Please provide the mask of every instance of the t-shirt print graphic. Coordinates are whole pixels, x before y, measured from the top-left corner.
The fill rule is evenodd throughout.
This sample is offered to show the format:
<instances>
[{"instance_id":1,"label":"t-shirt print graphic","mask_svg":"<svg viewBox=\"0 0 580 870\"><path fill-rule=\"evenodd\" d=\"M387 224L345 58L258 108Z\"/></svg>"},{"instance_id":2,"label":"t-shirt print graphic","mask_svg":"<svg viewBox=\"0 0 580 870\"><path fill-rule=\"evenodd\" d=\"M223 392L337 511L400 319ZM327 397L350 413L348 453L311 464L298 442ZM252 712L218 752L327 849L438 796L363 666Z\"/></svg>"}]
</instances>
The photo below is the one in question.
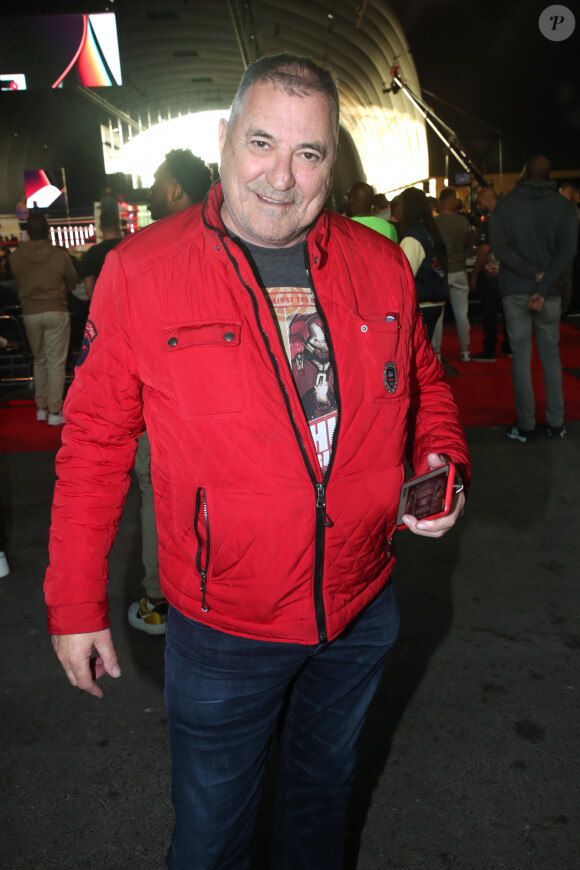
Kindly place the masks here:
<instances>
[{"instance_id":1,"label":"t-shirt print graphic","mask_svg":"<svg viewBox=\"0 0 580 870\"><path fill-rule=\"evenodd\" d=\"M321 468L325 470L329 465L333 439L338 413L336 396L334 390L335 375L331 362L323 324L316 309L312 291L308 288L282 287L267 289L271 305L275 313L298 393L309 425Z\"/></svg>"}]
</instances>

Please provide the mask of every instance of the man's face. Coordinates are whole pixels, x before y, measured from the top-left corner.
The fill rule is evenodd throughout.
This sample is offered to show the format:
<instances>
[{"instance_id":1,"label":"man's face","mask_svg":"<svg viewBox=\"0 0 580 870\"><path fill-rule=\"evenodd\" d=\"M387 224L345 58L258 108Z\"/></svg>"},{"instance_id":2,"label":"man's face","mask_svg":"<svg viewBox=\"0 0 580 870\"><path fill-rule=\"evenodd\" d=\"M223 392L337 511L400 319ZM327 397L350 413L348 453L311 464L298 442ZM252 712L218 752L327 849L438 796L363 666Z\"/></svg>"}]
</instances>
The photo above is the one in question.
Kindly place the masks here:
<instances>
[{"instance_id":1,"label":"man's face","mask_svg":"<svg viewBox=\"0 0 580 870\"><path fill-rule=\"evenodd\" d=\"M496 200L492 193L483 190L478 192L476 200L476 207L479 214L486 216L490 215L495 205Z\"/></svg>"},{"instance_id":2,"label":"man's face","mask_svg":"<svg viewBox=\"0 0 580 870\"><path fill-rule=\"evenodd\" d=\"M229 128L225 121L220 122L221 177L224 195L222 218L227 228L244 240L265 247L288 247L303 239L307 228L319 214L330 191L336 148L330 101L322 94L290 96L271 83L257 83L248 90L240 114Z\"/></svg>"},{"instance_id":3,"label":"man's face","mask_svg":"<svg viewBox=\"0 0 580 870\"><path fill-rule=\"evenodd\" d=\"M165 163L162 163L156 171L154 175L155 180L148 192L148 208L154 221L166 216L171 213L170 208L170 201L171 191L176 185L175 179L171 176L166 167Z\"/></svg>"},{"instance_id":4,"label":"man's face","mask_svg":"<svg viewBox=\"0 0 580 870\"><path fill-rule=\"evenodd\" d=\"M489 212L489 210L486 203L485 198L478 193L476 199L476 210L479 214L483 215L487 215Z\"/></svg>"}]
</instances>

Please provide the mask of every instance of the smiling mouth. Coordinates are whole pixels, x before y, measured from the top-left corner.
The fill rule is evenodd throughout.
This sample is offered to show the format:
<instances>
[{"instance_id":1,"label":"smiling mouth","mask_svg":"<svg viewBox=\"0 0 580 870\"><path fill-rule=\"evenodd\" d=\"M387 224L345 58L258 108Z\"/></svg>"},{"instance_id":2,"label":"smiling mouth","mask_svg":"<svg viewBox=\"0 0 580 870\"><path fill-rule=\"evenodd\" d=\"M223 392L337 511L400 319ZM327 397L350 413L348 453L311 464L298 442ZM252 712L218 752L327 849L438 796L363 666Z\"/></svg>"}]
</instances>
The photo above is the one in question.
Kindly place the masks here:
<instances>
[{"instance_id":1,"label":"smiling mouth","mask_svg":"<svg viewBox=\"0 0 580 870\"><path fill-rule=\"evenodd\" d=\"M281 200L274 198L266 196L262 194L257 193L258 198L262 201L268 204L276 205L281 206L287 206L291 205L292 201L285 200Z\"/></svg>"}]
</instances>

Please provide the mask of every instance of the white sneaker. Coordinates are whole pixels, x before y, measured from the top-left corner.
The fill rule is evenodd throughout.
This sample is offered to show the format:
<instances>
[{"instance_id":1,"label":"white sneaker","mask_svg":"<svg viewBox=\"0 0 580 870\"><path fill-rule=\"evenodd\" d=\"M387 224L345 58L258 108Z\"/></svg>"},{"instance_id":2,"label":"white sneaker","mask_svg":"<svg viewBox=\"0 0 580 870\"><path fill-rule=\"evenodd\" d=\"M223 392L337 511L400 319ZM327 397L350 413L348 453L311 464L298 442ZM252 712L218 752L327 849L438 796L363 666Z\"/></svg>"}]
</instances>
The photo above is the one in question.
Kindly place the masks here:
<instances>
[{"instance_id":1,"label":"white sneaker","mask_svg":"<svg viewBox=\"0 0 580 870\"><path fill-rule=\"evenodd\" d=\"M46 408L38 408L36 412L36 420L39 421L46 421L48 417L48 409Z\"/></svg>"},{"instance_id":2,"label":"white sneaker","mask_svg":"<svg viewBox=\"0 0 580 870\"><path fill-rule=\"evenodd\" d=\"M5 552L0 552L0 578L6 577L10 572L9 564L8 564Z\"/></svg>"},{"instance_id":3,"label":"white sneaker","mask_svg":"<svg viewBox=\"0 0 580 870\"><path fill-rule=\"evenodd\" d=\"M57 426L64 425L65 421L63 415L60 413L48 413L48 426Z\"/></svg>"},{"instance_id":4,"label":"white sneaker","mask_svg":"<svg viewBox=\"0 0 580 870\"><path fill-rule=\"evenodd\" d=\"M128 620L130 625L151 635L165 635L166 629L168 607L167 600L155 606L146 596L141 601L132 603L129 608L128 613Z\"/></svg>"},{"instance_id":5,"label":"white sneaker","mask_svg":"<svg viewBox=\"0 0 580 870\"><path fill-rule=\"evenodd\" d=\"M471 354L467 351L461 351L460 354L459 358L461 362L466 363L471 361Z\"/></svg>"}]
</instances>

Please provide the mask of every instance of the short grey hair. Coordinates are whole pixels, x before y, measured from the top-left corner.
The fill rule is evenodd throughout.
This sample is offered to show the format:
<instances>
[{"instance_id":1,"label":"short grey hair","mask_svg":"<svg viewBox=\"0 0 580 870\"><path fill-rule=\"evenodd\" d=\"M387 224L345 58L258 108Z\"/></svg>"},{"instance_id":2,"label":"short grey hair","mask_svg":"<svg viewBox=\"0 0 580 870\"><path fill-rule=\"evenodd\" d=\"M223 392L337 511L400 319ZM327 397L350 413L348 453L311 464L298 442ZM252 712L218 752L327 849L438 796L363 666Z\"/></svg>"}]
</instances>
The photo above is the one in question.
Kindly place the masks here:
<instances>
[{"instance_id":1,"label":"short grey hair","mask_svg":"<svg viewBox=\"0 0 580 870\"><path fill-rule=\"evenodd\" d=\"M241 113L244 100L249 88L257 83L272 83L287 94L301 96L316 93L326 96L330 103L335 137L338 138L339 120L339 99L336 84L331 73L318 65L310 58L297 56L286 53L262 57L250 65L246 70L241 80L232 104L229 121L230 126L234 124Z\"/></svg>"}]
</instances>

